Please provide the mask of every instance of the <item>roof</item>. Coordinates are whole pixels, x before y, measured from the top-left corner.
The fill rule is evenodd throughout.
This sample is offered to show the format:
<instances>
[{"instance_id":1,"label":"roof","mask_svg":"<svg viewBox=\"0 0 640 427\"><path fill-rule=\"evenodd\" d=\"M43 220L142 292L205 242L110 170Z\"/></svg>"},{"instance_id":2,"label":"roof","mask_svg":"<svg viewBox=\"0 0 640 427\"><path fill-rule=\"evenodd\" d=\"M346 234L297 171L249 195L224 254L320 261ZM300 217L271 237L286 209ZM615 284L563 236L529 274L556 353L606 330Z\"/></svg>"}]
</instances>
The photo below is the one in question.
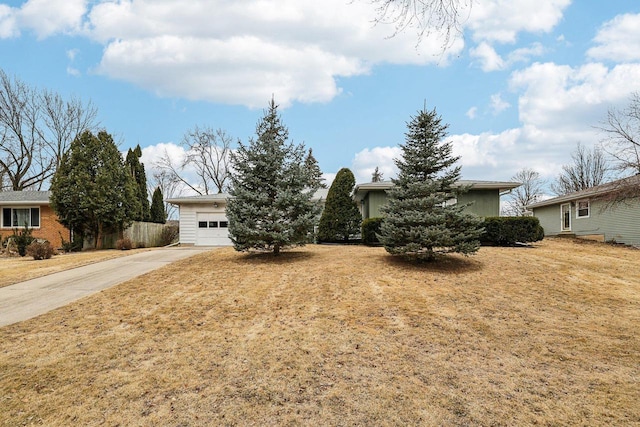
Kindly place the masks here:
<instances>
[{"instance_id":1,"label":"roof","mask_svg":"<svg viewBox=\"0 0 640 427\"><path fill-rule=\"evenodd\" d=\"M507 191L516 188L522 184L518 182L493 181L471 180L460 180L455 183L456 186L471 186L471 189L478 190L485 190L496 189L500 192ZM362 200L369 191L382 190L386 191L394 186L393 182L389 181L380 181L378 182L372 182L356 185L354 189L354 197L356 201Z\"/></svg>"},{"instance_id":2,"label":"roof","mask_svg":"<svg viewBox=\"0 0 640 427\"><path fill-rule=\"evenodd\" d=\"M0 204L7 205L49 205L50 191L2 191L0 194Z\"/></svg>"},{"instance_id":3,"label":"roof","mask_svg":"<svg viewBox=\"0 0 640 427\"><path fill-rule=\"evenodd\" d=\"M227 193L220 193L216 194L201 195L191 196L187 196L167 199L166 202L177 205L186 204L207 204L221 202L226 202L228 199L234 197ZM319 189L314 195L312 199L317 200L326 199L328 191L328 189Z\"/></svg>"},{"instance_id":4,"label":"roof","mask_svg":"<svg viewBox=\"0 0 640 427\"><path fill-rule=\"evenodd\" d=\"M607 194L625 187L640 185L640 174L629 177L603 184L579 191L556 197L528 205L526 209L533 209L551 205L583 199Z\"/></svg>"}]
</instances>

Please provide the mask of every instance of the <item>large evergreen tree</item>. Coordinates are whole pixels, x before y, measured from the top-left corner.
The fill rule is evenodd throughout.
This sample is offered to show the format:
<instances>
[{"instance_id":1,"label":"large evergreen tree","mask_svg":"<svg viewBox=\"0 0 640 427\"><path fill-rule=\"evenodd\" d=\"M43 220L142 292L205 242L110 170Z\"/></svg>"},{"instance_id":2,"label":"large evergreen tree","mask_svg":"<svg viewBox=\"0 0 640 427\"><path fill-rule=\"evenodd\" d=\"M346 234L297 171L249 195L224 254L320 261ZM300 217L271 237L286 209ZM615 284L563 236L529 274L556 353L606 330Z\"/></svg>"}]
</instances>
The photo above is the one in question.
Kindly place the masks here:
<instances>
[{"instance_id":1,"label":"large evergreen tree","mask_svg":"<svg viewBox=\"0 0 640 427\"><path fill-rule=\"evenodd\" d=\"M463 212L466 206L456 203L457 196L468 189L457 185L460 175L460 166L454 166L460 158L452 156L452 143L443 141L447 134L447 127L435 110L429 111L425 108L408 122L404 145L401 145L403 156L395 161L399 171L397 179L393 179L394 187L388 191L388 202L381 210L385 218L381 227L380 240L390 254L407 256L415 259L432 260L438 255L453 252L472 254L479 249L479 237L482 230L480 217Z\"/></svg>"},{"instance_id":2,"label":"large evergreen tree","mask_svg":"<svg viewBox=\"0 0 640 427\"><path fill-rule=\"evenodd\" d=\"M138 207L138 200L136 196L136 184L124 163L120 152L109 133L102 131L97 136L86 130L72 142L69 149L63 156L59 167L51 182L51 204L61 223L74 232L74 236L81 239L86 236L95 238L96 247L101 248L103 235L112 232L121 232L129 225Z\"/></svg>"},{"instance_id":3,"label":"large evergreen tree","mask_svg":"<svg viewBox=\"0 0 640 427\"><path fill-rule=\"evenodd\" d=\"M139 160L143 152L138 144L134 150L129 149L127 153L126 160L130 172L136 183L136 195L139 202L133 219L136 221L148 221L150 214L146 176L144 164Z\"/></svg>"},{"instance_id":4,"label":"large evergreen tree","mask_svg":"<svg viewBox=\"0 0 640 427\"><path fill-rule=\"evenodd\" d=\"M166 213L164 205L163 196L161 188L158 186L154 191L152 198L152 203L150 209L150 222L164 224L166 223Z\"/></svg>"},{"instance_id":5,"label":"large evergreen tree","mask_svg":"<svg viewBox=\"0 0 640 427\"><path fill-rule=\"evenodd\" d=\"M321 183L305 165L305 160L309 159L309 154L302 145L294 145L288 141L288 130L282 122L277 110L277 106L273 99L256 127L256 138L250 140L248 147L240 142L237 150L231 155L233 166L231 176L232 182L227 210L230 236L236 250L241 251L257 250L272 251L277 255L283 248L302 245L306 243L319 214L318 204L311 200Z\"/></svg>"},{"instance_id":6,"label":"large evergreen tree","mask_svg":"<svg viewBox=\"0 0 640 427\"><path fill-rule=\"evenodd\" d=\"M355 177L349 168L342 168L337 174L329 189L323 212L320 219L318 231L318 239L322 241L338 241L336 240L348 241L350 236L359 232L362 217L351 195L353 189L355 185Z\"/></svg>"}]
</instances>

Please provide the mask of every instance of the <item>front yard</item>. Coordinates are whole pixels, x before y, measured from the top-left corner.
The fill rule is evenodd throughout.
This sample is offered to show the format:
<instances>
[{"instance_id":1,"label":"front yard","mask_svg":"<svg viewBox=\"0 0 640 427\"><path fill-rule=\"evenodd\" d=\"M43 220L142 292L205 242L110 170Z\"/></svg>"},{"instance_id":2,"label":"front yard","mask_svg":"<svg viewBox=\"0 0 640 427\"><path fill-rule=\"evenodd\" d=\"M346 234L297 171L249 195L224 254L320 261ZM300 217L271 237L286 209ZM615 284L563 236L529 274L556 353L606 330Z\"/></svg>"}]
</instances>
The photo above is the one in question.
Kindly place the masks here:
<instances>
[{"instance_id":1,"label":"front yard","mask_svg":"<svg viewBox=\"0 0 640 427\"><path fill-rule=\"evenodd\" d=\"M415 425L628 425L640 423L640 251L606 245L548 239L531 248L482 248L474 258L453 257L440 264L415 266L395 261L380 248L311 245L278 257L241 255L230 249L218 249L181 261L32 320L0 329L0 425Z\"/></svg>"}]
</instances>

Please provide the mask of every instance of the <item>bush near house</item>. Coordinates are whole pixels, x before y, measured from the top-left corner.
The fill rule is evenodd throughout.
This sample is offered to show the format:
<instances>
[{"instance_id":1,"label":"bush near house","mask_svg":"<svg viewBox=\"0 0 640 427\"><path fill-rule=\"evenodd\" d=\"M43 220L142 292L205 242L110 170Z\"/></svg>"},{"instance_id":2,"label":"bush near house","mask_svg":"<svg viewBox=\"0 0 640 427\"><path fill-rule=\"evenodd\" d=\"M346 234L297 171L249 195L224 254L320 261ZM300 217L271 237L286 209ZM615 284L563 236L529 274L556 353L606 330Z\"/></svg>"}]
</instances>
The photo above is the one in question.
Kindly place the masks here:
<instances>
[{"instance_id":1,"label":"bush near house","mask_svg":"<svg viewBox=\"0 0 640 427\"><path fill-rule=\"evenodd\" d=\"M505 246L512 246L517 243L526 243L539 241L543 239L544 235L544 231L539 222L539 219L535 217L486 217L483 224L484 230L481 239L482 243L486 245Z\"/></svg>"},{"instance_id":2,"label":"bush near house","mask_svg":"<svg viewBox=\"0 0 640 427\"><path fill-rule=\"evenodd\" d=\"M381 217L371 217L363 220L361 228L362 230L362 242L368 245L380 244L377 236L380 232L380 230L383 218Z\"/></svg>"},{"instance_id":3,"label":"bush near house","mask_svg":"<svg viewBox=\"0 0 640 427\"><path fill-rule=\"evenodd\" d=\"M19 255L23 257L27 254L27 247L35 240L32 236L32 231L26 226L19 230L14 228L12 238L16 245Z\"/></svg>"},{"instance_id":4,"label":"bush near house","mask_svg":"<svg viewBox=\"0 0 640 427\"><path fill-rule=\"evenodd\" d=\"M55 250L48 241L40 242L34 241L26 247L26 254L30 256L35 260L49 259L55 254Z\"/></svg>"}]
</instances>

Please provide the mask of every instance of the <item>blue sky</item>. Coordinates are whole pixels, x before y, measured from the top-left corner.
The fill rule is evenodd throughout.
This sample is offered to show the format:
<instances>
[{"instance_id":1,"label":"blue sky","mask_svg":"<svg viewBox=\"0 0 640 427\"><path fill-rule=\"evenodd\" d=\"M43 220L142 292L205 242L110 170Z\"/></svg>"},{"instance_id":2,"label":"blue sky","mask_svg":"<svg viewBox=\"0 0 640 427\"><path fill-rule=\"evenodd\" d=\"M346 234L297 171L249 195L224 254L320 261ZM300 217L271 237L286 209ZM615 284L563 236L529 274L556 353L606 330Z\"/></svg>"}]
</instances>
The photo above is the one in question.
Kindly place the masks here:
<instances>
[{"instance_id":1,"label":"blue sky","mask_svg":"<svg viewBox=\"0 0 640 427\"><path fill-rule=\"evenodd\" d=\"M606 2L599 0L475 0L465 14L463 33L444 52L436 33L419 42L414 28L392 37L393 26L373 23L376 8L367 0L242 0L138 1L33 0L0 2L0 68L29 84L92 101L98 109L101 125L119 141L123 150L140 143L147 170L166 148L177 160L182 154L179 143L185 132L197 125L221 129L247 143L273 93L293 141L310 146L329 180L342 167L351 167L359 182L369 181L373 169L378 165L387 179L394 176L393 158L400 154L398 144L403 142L406 121L424 105L435 107L449 126L450 138L461 161L464 179L509 180L517 170L527 166L540 172L544 178L553 179L579 142L590 148L603 138L595 129L609 108L624 108L632 92L640 91L640 2L628 0Z\"/></svg>"}]
</instances>

